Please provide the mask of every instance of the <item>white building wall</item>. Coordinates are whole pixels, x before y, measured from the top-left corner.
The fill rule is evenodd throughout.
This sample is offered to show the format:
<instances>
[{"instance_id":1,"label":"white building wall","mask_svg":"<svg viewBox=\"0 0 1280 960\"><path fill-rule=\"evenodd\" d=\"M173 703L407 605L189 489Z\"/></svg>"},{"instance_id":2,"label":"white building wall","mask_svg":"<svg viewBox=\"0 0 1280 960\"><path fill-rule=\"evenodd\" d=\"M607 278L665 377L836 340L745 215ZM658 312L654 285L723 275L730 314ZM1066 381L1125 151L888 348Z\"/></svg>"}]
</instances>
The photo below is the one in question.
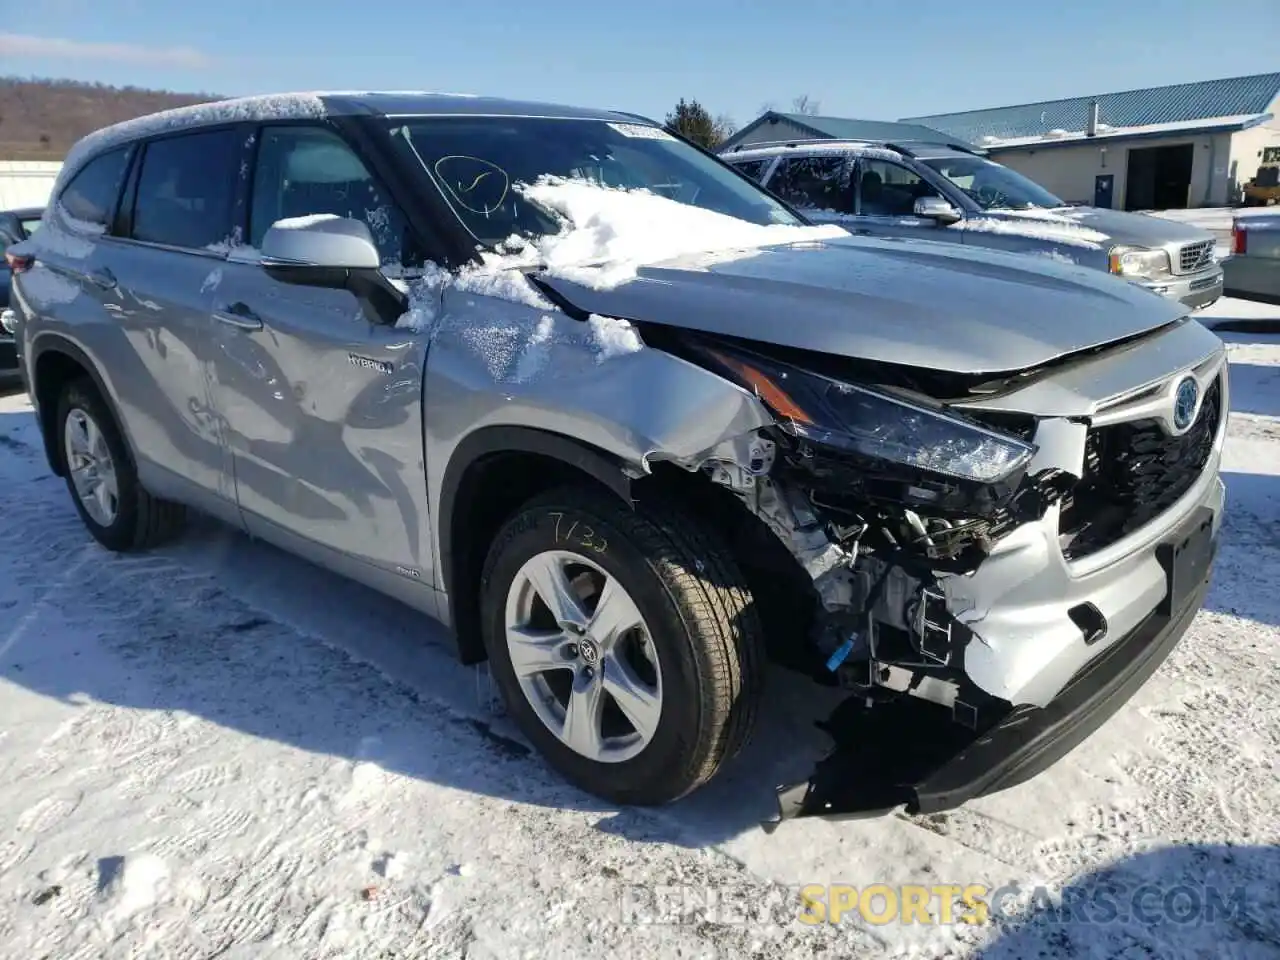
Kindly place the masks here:
<instances>
[{"instance_id":1,"label":"white building wall","mask_svg":"<svg viewBox=\"0 0 1280 960\"><path fill-rule=\"evenodd\" d=\"M10 209L46 205L62 163L54 161L0 161L0 209Z\"/></svg>"},{"instance_id":2,"label":"white building wall","mask_svg":"<svg viewBox=\"0 0 1280 960\"><path fill-rule=\"evenodd\" d=\"M1248 136L1253 130L1235 134L1198 134L1134 140L1096 140L1077 144L1002 151L998 147L990 149L990 158L1018 171L1069 202L1093 203L1096 175L1114 174L1112 206L1118 210L1124 210L1129 150L1191 144L1194 148L1192 168L1186 204L1190 207L1226 205L1232 201L1232 160L1239 148L1237 138Z\"/></svg>"},{"instance_id":3,"label":"white building wall","mask_svg":"<svg viewBox=\"0 0 1280 960\"><path fill-rule=\"evenodd\" d=\"M1234 135L1228 164L1231 172L1233 186L1239 188L1256 175L1264 147L1280 147L1280 97L1276 98L1266 112L1272 114L1272 119L1259 126Z\"/></svg>"}]
</instances>

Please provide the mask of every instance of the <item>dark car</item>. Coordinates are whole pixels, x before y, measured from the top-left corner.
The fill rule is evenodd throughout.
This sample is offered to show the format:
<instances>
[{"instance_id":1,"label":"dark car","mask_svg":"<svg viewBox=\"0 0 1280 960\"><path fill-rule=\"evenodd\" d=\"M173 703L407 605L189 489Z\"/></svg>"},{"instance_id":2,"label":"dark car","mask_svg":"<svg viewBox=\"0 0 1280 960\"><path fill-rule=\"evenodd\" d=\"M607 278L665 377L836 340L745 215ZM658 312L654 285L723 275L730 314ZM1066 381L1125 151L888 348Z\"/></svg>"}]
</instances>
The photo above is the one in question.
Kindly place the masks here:
<instances>
[{"instance_id":1,"label":"dark car","mask_svg":"<svg viewBox=\"0 0 1280 960\"><path fill-rule=\"evenodd\" d=\"M0 380L19 375L12 325L15 319L12 313L8 313L11 275L8 263L0 258ZM37 207L0 211L0 252L10 246L28 238L35 230L41 221L43 209Z\"/></svg>"}]
</instances>

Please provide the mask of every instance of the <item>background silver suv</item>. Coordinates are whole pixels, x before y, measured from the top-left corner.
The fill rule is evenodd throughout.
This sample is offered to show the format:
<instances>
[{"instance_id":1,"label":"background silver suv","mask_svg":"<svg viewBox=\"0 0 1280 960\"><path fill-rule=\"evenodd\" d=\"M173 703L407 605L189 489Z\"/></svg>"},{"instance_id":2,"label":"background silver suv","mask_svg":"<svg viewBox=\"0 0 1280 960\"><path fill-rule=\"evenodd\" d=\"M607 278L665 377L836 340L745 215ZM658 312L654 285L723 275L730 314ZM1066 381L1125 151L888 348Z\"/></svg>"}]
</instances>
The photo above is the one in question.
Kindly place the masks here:
<instances>
[{"instance_id":1,"label":"background silver suv","mask_svg":"<svg viewBox=\"0 0 1280 960\"><path fill-rule=\"evenodd\" d=\"M855 233L883 236L911 236L1042 255L1115 273L1195 310L1206 307L1222 296L1224 275L1215 255L1215 236L1198 227L1140 214L1082 206L1071 206L1019 173L956 145L911 142L892 144L824 140L780 144L730 151L724 159L815 220L840 222Z\"/></svg>"},{"instance_id":2,"label":"background silver suv","mask_svg":"<svg viewBox=\"0 0 1280 960\"><path fill-rule=\"evenodd\" d=\"M1218 468L1228 406L1224 345L1172 304L1104 273L957 245L866 239L807 225L766 192L709 154L632 115L482 99L371 94L256 98L174 111L108 129L83 140L67 159L41 230L10 251L23 369L49 454L89 532L111 550L144 548L176 533L191 506L368 584L452 625L465 662L488 661L514 720L565 776L615 802L662 803L696 788L742 745L757 709L766 654L852 691L840 753L785 802L789 814L864 812L900 803L937 810L1022 780L1061 756L1125 701L1177 641L1203 600L1224 499ZM578 235L558 196L644 204L639 222L590 216L587 236L615 237L657 226L641 250L714 225L718 249L619 263L519 261L510 252Z\"/></svg>"}]
</instances>

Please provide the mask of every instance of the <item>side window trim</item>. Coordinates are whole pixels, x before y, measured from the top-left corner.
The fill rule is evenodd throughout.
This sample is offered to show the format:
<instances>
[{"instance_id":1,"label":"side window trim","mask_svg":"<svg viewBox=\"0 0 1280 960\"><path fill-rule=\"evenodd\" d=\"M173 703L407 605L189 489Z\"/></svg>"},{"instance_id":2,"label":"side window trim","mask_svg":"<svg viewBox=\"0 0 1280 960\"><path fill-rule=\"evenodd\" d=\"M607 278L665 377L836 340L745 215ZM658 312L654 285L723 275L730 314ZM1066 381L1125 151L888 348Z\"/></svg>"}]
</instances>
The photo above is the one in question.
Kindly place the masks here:
<instances>
[{"instance_id":1,"label":"side window trim","mask_svg":"<svg viewBox=\"0 0 1280 960\"><path fill-rule=\"evenodd\" d=\"M137 181L140 174L141 162L145 144L139 140L130 143L130 155L122 188L118 193L112 224L109 234L117 240L129 240L133 222L133 209L136 202Z\"/></svg>"}]
</instances>

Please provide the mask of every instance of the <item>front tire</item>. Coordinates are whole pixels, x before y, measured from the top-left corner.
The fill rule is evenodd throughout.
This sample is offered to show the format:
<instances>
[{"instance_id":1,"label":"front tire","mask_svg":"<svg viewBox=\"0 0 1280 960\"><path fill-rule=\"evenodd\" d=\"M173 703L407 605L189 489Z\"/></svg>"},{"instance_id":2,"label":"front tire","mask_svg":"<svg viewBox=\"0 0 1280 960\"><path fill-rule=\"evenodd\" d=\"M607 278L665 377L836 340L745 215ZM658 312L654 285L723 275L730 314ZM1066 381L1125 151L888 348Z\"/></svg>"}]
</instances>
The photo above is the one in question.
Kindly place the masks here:
<instances>
[{"instance_id":1,"label":"front tire","mask_svg":"<svg viewBox=\"0 0 1280 960\"><path fill-rule=\"evenodd\" d=\"M186 517L183 506L154 497L139 483L136 469L111 409L88 378L67 382L60 395L57 408L57 437L68 491L85 526L99 543L113 551L140 550L163 542L178 534Z\"/></svg>"},{"instance_id":2,"label":"front tire","mask_svg":"<svg viewBox=\"0 0 1280 960\"><path fill-rule=\"evenodd\" d=\"M703 785L745 743L756 714L763 663L763 633L746 584L721 540L697 520L672 506L639 506L633 511L617 500L588 488L566 487L534 498L504 525L490 549L481 581L483 634L492 672L509 711L526 736L568 780L588 791L616 803L651 805L673 801Z\"/></svg>"}]
</instances>

